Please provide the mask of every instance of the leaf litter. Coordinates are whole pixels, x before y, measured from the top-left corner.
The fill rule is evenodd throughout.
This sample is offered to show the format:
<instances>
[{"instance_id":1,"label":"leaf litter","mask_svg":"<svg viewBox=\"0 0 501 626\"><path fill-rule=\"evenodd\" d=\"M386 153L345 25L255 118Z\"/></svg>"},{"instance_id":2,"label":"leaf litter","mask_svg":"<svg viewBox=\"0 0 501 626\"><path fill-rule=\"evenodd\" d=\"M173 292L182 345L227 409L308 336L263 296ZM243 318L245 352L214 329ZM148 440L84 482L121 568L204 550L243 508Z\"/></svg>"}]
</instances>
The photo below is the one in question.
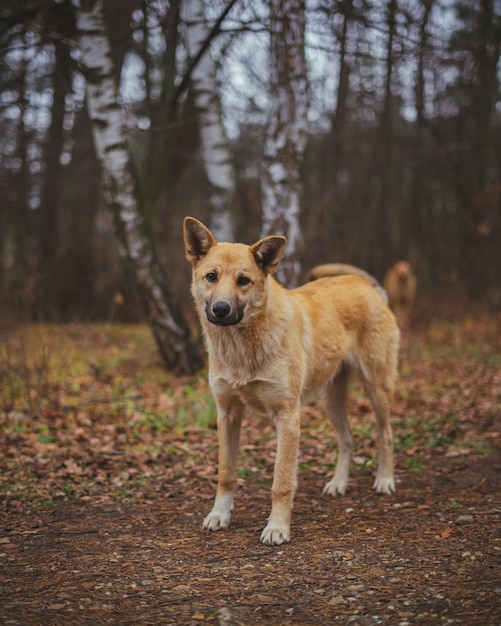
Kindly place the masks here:
<instances>
[{"instance_id":1,"label":"leaf litter","mask_svg":"<svg viewBox=\"0 0 501 626\"><path fill-rule=\"evenodd\" d=\"M397 494L388 498L371 492L375 464L374 417L361 389L355 384L348 408L356 443L348 496L333 500L320 493L336 459L335 441L319 402L304 407L298 488L293 516L292 543L273 550L258 543L269 507L275 443L273 429L266 418L248 415L242 434L236 504L231 529L221 533L207 533L200 528L214 495L217 464L217 438L213 403L204 372L193 378L176 378L164 371L147 327L135 326L71 325L11 327L0 335L0 500L2 519L0 538L0 620L6 624L339 624L498 624L501 620L501 316L480 316L459 322L439 321L405 335L401 355L401 375L393 415L396 456Z\"/></svg>"}]
</instances>

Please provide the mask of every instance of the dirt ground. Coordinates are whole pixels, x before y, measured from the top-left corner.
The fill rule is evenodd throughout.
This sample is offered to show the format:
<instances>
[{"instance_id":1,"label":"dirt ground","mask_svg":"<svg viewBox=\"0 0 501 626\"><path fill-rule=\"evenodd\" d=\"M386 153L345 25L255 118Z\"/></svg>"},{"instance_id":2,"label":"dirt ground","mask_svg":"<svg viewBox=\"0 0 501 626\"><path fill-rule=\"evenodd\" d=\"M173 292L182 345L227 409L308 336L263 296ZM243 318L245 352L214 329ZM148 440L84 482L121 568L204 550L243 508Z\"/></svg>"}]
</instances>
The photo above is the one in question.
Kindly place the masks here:
<instances>
[{"instance_id":1,"label":"dirt ground","mask_svg":"<svg viewBox=\"0 0 501 626\"><path fill-rule=\"evenodd\" d=\"M211 506L215 486L216 434L213 426L179 435L177 447L168 446L170 434L157 432L159 455L151 455L152 442L141 451L115 443L138 435L122 424L107 440L95 414L86 415L87 422L66 422L53 432L6 429L1 441L3 491L0 500L0 623L8 625L114 624L245 625L441 625L445 624L495 626L501 624L501 399L498 353L492 354L498 327L485 337L486 352L478 352L476 327L471 329L471 348L465 353L463 329L457 342L464 361L461 375L450 364L458 360L440 347L453 345L451 330L441 334L431 357L427 346L416 351L417 341L403 349L402 384L395 409L397 493L389 497L372 493L374 466L359 459L372 453L367 442L358 450L347 495L336 499L321 494L326 479L323 458L326 435L317 422L304 434L290 544L272 548L261 545L259 539L269 508L273 442L257 433L253 441L243 438L244 472L241 476L231 529L211 534L200 527ZM458 409L437 427L449 440L432 441L437 433L424 431L416 443L408 440L415 427L404 422L407 414L426 422L449 411L449 404ZM135 467L151 475L148 483L134 483L123 478ZM363 423L367 409L362 398L352 408ZM56 495L46 502L33 491L44 487ZM35 482L23 497L19 483L29 478ZM69 478L76 489L86 481L88 491L68 491ZM111 484L120 487L127 497L110 491ZM250 464L249 458L265 459L263 463ZM200 458L186 452L200 448Z\"/></svg>"},{"instance_id":2,"label":"dirt ground","mask_svg":"<svg viewBox=\"0 0 501 626\"><path fill-rule=\"evenodd\" d=\"M222 625L253 624L461 624L496 625L501 623L501 449L486 458L434 458L422 477L400 473L397 495L390 497L372 495L370 475L354 475L350 495L336 499L320 496L324 477L311 474L301 477L294 511L292 543L276 548L265 547L258 542L269 504L269 490L247 481L239 496L231 530L212 534L201 530L201 521L210 506L212 491L203 483L186 495L167 486L156 500L130 504L102 504L90 501L65 501L50 510L36 512L3 510L0 548L2 561L0 618L3 624L200 624L211 622Z\"/></svg>"}]
</instances>

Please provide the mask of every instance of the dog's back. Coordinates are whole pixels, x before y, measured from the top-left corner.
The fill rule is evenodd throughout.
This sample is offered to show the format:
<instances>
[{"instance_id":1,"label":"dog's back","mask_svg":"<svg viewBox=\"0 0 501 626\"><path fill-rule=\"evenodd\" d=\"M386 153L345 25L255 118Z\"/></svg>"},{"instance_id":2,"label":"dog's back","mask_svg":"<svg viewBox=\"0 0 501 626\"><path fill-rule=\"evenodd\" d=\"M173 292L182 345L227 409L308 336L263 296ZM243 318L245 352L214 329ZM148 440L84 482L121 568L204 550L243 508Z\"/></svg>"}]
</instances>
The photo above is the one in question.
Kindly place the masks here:
<instances>
[{"instance_id":1,"label":"dog's back","mask_svg":"<svg viewBox=\"0 0 501 626\"><path fill-rule=\"evenodd\" d=\"M307 276L307 281L313 281L321 278L348 275L358 276L366 279L380 295L382 297L386 304L388 304L388 296L385 289L381 285L374 277L364 270L358 267L349 264L341 263L329 263L315 266L310 271Z\"/></svg>"}]
</instances>

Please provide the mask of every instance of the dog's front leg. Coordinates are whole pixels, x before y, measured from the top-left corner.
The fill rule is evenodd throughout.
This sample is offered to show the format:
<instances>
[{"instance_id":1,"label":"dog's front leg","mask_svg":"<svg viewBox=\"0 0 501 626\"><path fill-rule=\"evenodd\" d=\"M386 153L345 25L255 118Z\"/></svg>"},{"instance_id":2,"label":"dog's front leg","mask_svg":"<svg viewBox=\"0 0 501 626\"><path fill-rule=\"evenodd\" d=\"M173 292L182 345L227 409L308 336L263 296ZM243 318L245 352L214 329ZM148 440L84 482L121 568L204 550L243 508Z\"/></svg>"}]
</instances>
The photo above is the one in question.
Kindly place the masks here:
<instances>
[{"instance_id":1,"label":"dog's front leg","mask_svg":"<svg viewBox=\"0 0 501 626\"><path fill-rule=\"evenodd\" d=\"M277 452L272 489L272 507L268 522L261 535L261 542L267 545L279 545L290 541L290 526L293 501L297 483L297 460L300 430L300 411L299 406L292 411L282 411L278 413L275 420L277 435Z\"/></svg>"},{"instance_id":2,"label":"dog's front leg","mask_svg":"<svg viewBox=\"0 0 501 626\"><path fill-rule=\"evenodd\" d=\"M237 397L217 401L218 413L217 423L218 427L219 460L217 492L212 510L203 522L203 528L209 530L222 530L229 526L233 508L234 494L236 483L236 465L238 453L241 423L244 407L241 401Z\"/></svg>"}]
</instances>

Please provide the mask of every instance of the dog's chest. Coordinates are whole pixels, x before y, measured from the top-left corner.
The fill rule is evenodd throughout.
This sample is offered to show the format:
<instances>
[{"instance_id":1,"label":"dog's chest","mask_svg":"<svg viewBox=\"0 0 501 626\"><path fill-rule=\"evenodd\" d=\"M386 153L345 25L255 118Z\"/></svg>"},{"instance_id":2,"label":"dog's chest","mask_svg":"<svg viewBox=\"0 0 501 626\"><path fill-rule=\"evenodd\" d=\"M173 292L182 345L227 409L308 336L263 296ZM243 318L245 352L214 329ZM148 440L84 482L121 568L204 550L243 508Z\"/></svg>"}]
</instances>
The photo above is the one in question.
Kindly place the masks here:
<instances>
[{"instance_id":1,"label":"dog's chest","mask_svg":"<svg viewBox=\"0 0 501 626\"><path fill-rule=\"evenodd\" d=\"M252 409L259 412L273 411L279 401L288 396L289 362L281 357L279 333L266 334L264 338L234 329L224 329L230 332L215 332L214 331L208 337L209 375L213 392L221 397L227 395L238 395L245 404Z\"/></svg>"},{"instance_id":2,"label":"dog's chest","mask_svg":"<svg viewBox=\"0 0 501 626\"><path fill-rule=\"evenodd\" d=\"M221 375L210 375L211 386L213 393L221 398L226 398L236 395L245 403L248 408L260 413L268 413L274 411L278 402L282 403L284 396L284 389L277 380L273 379L254 378L250 380L237 380L233 377L229 378Z\"/></svg>"},{"instance_id":3,"label":"dog's chest","mask_svg":"<svg viewBox=\"0 0 501 626\"><path fill-rule=\"evenodd\" d=\"M272 402L273 395L269 393L270 388L269 384L262 382L255 382L255 383L239 388L239 394L242 399L249 408L259 413L267 413L273 410Z\"/></svg>"},{"instance_id":4,"label":"dog's chest","mask_svg":"<svg viewBox=\"0 0 501 626\"><path fill-rule=\"evenodd\" d=\"M251 340L242 333L229 332L222 335L217 334L208 337L209 368L228 382L231 386L244 388L249 386L252 388L255 382L269 377L269 367L274 360L274 356L262 341Z\"/></svg>"}]
</instances>

